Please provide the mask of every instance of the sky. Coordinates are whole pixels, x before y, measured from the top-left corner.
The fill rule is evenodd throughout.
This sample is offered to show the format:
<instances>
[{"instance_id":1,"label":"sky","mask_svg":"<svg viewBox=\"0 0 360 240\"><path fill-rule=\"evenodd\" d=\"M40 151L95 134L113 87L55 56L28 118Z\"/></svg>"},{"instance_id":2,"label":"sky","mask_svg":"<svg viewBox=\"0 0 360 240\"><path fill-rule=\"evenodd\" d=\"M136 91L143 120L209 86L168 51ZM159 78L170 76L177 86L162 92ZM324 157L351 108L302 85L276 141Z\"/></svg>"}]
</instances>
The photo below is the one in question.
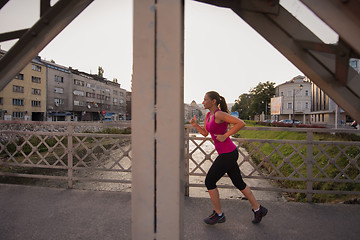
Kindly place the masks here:
<instances>
[{"instance_id":1,"label":"sky","mask_svg":"<svg viewBox=\"0 0 360 240\"><path fill-rule=\"evenodd\" d=\"M206 92L215 90L225 97L228 103L233 103L242 93L247 93L260 82L272 81L277 85L289 80L303 73L290 62L245 22L229 9L217 7L189 0L185 0L184 99L185 103L189 103L194 99L197 103L201 103ZM131 92L132 63L133 11L133 0L96 0L85 9L79 16L39 53L42 58L48 60L53 60L58 64L71 67L86 72L96 74L100 65L104 70L104 77L110 80L117 78L122 87ZM0 11L0 33L31 27L39 18L39 0L10 0ZM337 43L338 36L302 4L297 0L284 0L279 2L326 43ZM0 43L2 49L9 50L16 40Z\"/></svg>"}]
</instances>

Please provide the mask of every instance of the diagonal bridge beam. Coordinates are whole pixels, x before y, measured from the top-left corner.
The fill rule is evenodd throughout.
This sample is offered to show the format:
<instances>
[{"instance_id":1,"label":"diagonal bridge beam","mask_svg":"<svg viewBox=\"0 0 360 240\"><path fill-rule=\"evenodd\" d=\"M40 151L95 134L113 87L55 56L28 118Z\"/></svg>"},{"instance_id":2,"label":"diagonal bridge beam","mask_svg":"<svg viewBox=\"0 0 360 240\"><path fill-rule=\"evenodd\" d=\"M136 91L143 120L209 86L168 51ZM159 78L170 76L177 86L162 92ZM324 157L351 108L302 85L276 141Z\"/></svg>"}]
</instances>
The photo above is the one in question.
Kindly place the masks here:
<instances>
[{"instance_id":1,"label":"diagonal bridge beam","mask_svg":"<svg viewBox=\"0 0 360 240\"><path fill-rule=\"evenodd\" d=\"M16 31L0 35L0 39L5 40L19 38L15 45L0 59L0 92L35 56L49 43L69 24L94 0L78 0L74 1L64 0L60 0L51 8L49 0L41 0L41 18L29 29Z\"/></svg>"},{"instance_id":2,"label":"diagonal bridge beam","mask_svg":"<svg viewBox=\"0 0 360 240\"><path fill-rule=\"evenodd\" d=\"M347 43L349 42L343 40L341 34L339 41L336 45L328 45L324 43L312 32L285 9L280 5L278 0L244 0L240 1L232 0L227 1L223 0L195 0L197 1L221 7L226 7L231 9L261 35L281 53L317 85L343 109L356 120L360 122L360 76L356 71L348 67L350 57L356 57L360 54Z\"/></svg>"}]
</instances>

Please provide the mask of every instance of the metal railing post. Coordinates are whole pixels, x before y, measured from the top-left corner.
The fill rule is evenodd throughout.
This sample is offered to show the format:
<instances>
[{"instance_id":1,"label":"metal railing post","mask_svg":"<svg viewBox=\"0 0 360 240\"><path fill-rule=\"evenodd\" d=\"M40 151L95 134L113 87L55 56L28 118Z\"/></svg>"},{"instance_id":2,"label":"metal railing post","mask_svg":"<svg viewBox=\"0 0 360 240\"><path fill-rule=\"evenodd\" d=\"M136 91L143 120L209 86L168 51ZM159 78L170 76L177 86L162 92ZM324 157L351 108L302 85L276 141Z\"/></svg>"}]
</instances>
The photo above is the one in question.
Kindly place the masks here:
<instances>
[{"instance_id":1,"label":"metal railing post","mask_svg":"<svg viewBox=\"0 0 360 240\"><path fill-rule=\"evenodd\" d=\"M313 188L313 132L311 131L307 131L307 156L306 161L307 175L306 188L307 192L306 194L307 202L312 202L312 198L313 192L312 194Z\"/></svg>"},{"instance_id":2,"label":"metal railing post","mask_svg":"<svg viewBox=\"0 0 360 240\"><path fill-rule=\"evenodd\" d=\"M184 178L185 196L189 197L189 167L190 149L189 145L190 141L190 129L191 128L187 127L185 129L185 164L184 168L185 168L184 174Z\"/></svg>"},{"instance_id":3,"label":"metal railing post","mask_svg":"<svg viewBox=\"0 0 360 240\"><path fill-rule=\"evenodd\" d=\"M73 175L73 125L71 124L70 123L67 127L67 134L68 140L67 144L68 166L68 177L67 175L68 183L68 188L71 189L73 188L73 179L72 181Z\"/></svg>"}]
</instances>

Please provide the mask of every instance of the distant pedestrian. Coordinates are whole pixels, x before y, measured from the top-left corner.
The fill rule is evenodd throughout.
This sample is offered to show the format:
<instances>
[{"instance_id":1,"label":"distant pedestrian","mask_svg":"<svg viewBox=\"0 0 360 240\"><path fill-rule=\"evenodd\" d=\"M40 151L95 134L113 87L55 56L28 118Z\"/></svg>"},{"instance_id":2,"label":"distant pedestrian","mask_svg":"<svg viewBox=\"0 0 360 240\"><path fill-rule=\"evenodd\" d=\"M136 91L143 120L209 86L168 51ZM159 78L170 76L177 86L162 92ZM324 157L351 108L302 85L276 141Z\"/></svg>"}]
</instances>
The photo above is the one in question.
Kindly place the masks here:
<instances>
[{"instance_id":1,"label":"distant pedestrian","mask_svg":"<svg viewBox=\"0 0 360 240\"><path fill-rule=\"evenodd\" d=\"M241 120L229 114L225 99L216 92L212 91L206 93L203 102L204 108L209 110L205 118L204 127L199 126L195 116L191 119L190 123L197 129L199 133L206 137L210 133L215 145L218 155L208 172L205 180L205 184L208 190L214 209L212 214L208 217L204 219L204 222L212 225L218 223L222 223L226 220L225 215L221 208L219 193L216 184L227 172L233 183L245 196L251 203L254 214L254 219L251 221L255 224L260 223L263 217L267 214L268 210L259 204L255 198L251 190L242 179L239 167L237 163L238 155L238 150L236 146L229 137L237 132L245 126L245 123ZM228 131L227 129L229 124L233 125Z\"/></svg>"}]
</instances>

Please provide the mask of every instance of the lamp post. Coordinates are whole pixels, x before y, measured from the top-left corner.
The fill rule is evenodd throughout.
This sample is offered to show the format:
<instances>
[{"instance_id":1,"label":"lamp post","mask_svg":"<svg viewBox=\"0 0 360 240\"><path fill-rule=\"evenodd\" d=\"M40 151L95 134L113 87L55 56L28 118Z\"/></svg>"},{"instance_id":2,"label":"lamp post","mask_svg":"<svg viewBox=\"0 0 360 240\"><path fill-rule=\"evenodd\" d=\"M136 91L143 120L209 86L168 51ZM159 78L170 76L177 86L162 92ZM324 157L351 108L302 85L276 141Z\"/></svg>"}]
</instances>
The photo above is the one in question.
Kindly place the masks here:
<instances>
[{"instance_id":1,"label":"lamp post","mask_svg":"<svg viewBox=\"0 0 360 240\"><path fill-rule=\"evenodd\" d=\"M295 98L296 90L294 87L293 92L293 115L292 124L294 127L295 123ZM303 87L303 86L301 83L299 86L299 90L297 91L301 91Z\"/></svg>"}]
</instances>

